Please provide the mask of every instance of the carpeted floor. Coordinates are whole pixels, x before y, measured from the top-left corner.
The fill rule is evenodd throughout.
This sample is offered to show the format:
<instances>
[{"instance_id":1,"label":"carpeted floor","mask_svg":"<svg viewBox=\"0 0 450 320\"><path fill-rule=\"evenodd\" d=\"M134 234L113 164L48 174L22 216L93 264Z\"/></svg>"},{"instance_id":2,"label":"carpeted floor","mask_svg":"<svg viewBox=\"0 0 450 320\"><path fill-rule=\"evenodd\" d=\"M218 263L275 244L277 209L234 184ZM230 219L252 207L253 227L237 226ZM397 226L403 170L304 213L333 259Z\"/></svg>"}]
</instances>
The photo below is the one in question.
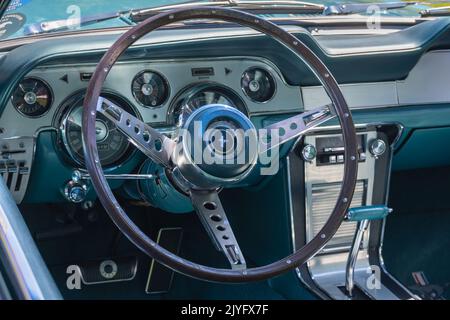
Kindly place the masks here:
<instances>
[{"instance_id":1,"label":"carpeted floor","mask_svg":"<svg viewBox=\"0 0 450 320\"><path fill-rule=\"evenodd\" d=\"M89 214L77 211L75 218L81 229L68 235L38 240L43 234L47 234L51 230L60 230L64 219L55 219L56 212L68 209L63 207L31 206L21 208L29 225L31 226L39 248L45 259L64 297L70 299L264 299L282 299L286 298L271 287L269 281L244 284L230 284L210 283L190 278L176 273L169 293L151 295L145 293L145 289L151 260L134 247L129 241L118 233L117 228L113 226L103 209L98 208ZM182 215L170 215L160 212L154 212L150 215L144 213L143 210L133 211L132 218L142 226L147 226L146 233L153 234L159 229L160 225L178 227L182 227L184 231L181 249L181 255L207 265L217 262L216 266L227 267L223 256L215 250L197 218L194 214ZM68 275L66 271L68 265L81 263L86 261L116 256L136 256L139 262L136 277L131 281L82 286L81 290L67 290L66 282ZM95 221L90 221L92 216L96 216ZM61 217L66 216L61 211Z\"/></svg>"},{"instance_id":2,"label":"carpeted floor","mask_svg":"<svg viewBox=\"0 0 450 320\"><path fill-rule=\"evenodd\" d=\"M389 206L394 208L394 213L387 220L383 250L384 260L389 271L413 291L427 298L435 298L442 297L450 300L450 172L450 168L434 168L420 170L396 172L392 175ZM423 272L431 285L421 288L415 285L412 272Z\"/></svg>"}]
</instances>

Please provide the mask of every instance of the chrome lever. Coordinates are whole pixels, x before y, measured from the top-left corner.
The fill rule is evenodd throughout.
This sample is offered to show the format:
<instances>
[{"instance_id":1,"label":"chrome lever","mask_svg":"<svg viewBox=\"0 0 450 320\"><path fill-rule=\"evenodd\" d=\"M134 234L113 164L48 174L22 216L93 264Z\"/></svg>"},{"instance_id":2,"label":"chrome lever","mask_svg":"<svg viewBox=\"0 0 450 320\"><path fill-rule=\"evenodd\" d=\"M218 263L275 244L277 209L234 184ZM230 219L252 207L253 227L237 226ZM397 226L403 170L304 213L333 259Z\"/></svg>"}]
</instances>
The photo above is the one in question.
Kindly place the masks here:
<instances>
[{"instance_id":1,"label":"chrome lever","mask_svg":"<svg viewBox=\"0 0 450 320\"><path fill-rule=\"evenodd\" d=\"M353 239L346 266L345 285L346 290L349 297L353 297L354 283L354 274L359 252L363 238L364 233L367 229L370 223L370 221L383 219L389 215L393 210L383 205L373 205L371 206L366 206L349 209L345 219L348 221L357 221L357 229Z\"/></svg>"},{"instance_id":2,"label":"chrome lever","mask_svg":"<svg viewBox=\"0 0 450 320\"><path fill-rule=\"evenodd\" d=\"M156 177L155 175L151 174L106 174L104 175L107 180L144 180L155 179ZM89 174L76 170L72 173L72 179L73 181L86 180L90 180L91 178Z\"/></svg>"},{"instance_id":3,"label":"chrome lever","mask_svg":"<svg viewBox=\"0 0 450 320\"><path fill-rule=\"evenodd\" d=\"M369 220L358 221L357 230L353 240L351 248L347 262L346 267L345 287L346 287L347 294L351 297L353 296L354 282L354 272L356 264L359 251L363 238L364 233L369 225Z\"/></svg>"}]
</instances>

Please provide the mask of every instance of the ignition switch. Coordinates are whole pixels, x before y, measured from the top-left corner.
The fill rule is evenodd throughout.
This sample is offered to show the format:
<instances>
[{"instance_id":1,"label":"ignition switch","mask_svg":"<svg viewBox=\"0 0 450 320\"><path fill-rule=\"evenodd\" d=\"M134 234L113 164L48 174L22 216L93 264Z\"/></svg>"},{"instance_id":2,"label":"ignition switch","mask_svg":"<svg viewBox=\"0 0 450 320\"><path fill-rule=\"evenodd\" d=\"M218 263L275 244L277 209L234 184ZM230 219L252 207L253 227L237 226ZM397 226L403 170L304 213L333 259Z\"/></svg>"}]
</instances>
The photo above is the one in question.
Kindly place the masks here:
<instances>
[{"instance_id":1,"label":"ignition switch","mask_svg":"<svg viewBox=\"0 0 450 320\"><path fill-rule=\"evenodd\" d=\"M85 184L81 178L81 175L79 171L74 171L73 175L71 180L67 182L64 188L64 195L68 201L72 202L73 203L80 203L84 201L85 201L87 194L88 189L86 183Z\"/></svg>"}]
</instances>

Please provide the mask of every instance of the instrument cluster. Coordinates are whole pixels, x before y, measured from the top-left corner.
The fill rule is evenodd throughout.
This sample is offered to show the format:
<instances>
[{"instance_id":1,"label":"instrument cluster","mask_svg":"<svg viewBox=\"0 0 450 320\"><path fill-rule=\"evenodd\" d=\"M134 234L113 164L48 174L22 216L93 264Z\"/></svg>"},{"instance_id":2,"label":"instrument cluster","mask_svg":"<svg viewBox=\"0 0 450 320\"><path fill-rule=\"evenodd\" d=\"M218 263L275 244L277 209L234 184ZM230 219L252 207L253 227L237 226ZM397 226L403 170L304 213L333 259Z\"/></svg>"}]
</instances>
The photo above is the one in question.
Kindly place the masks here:
<instances>
[{"instance_id":1,"label":"instrument cluster","mask_svg":"<svg viewBox=\"0 0 450 320\"><path fill-rule=\"evenodd\" d=\"M269 62L260 59L242 57L204 60L164 61L119 63L113 67L105 82L105 97L154 127L167 131L175 130L193 111L207 104L222 104L234 107L250 117L255 115L293 112L299 108L300 88L287 85L278 69ZM11 132L16 131L18 135L35 135L37 131L50 127L57 131L57 145L63 157L75 167L84 166L81 126L82 105L86 88L95 68L93 64L60 66L38 68L34 70L18 84L12 93L10 101L12 108L2 115L2 120L13 119L20 115L22 121L16 121L22 128L11 128ZM133 149L127 139L106 119L99 115L97 119L97 139L100 158L104 167L114 167L127 160Z\"/></svg>"}]
</instances>

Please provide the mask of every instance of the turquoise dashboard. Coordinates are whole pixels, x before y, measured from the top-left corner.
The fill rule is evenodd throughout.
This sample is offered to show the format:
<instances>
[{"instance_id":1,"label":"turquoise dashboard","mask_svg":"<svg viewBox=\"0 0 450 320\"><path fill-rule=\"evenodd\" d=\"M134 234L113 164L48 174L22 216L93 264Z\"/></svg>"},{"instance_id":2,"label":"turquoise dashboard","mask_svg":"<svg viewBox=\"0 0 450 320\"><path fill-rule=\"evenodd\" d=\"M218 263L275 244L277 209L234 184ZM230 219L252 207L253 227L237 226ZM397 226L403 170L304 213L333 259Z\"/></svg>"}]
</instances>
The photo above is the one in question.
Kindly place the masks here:
<instances>
[{"instance_id":1,"label":"turquoise dashboard","mask_svg":"<svg viewBox=\"0 0 450 320\"><path fill-rule=\"evenodd\" d=\"M180 29L160 30L144 38L125 53L106 81L103 93L149 124L170 135L181 112L177 109L183 103L195 108L203 103L220 102L232 105L247 114L257 128L292 115L327 103L327 96L307 67L277 42L255 32L233 26L219 26L196 31ZM450 65L450 19L436 19L413 25L392 26L390 32L354 35L325 33L316 27L306 28L288 24L284 27L310 46L317 55L325 62L341 85L345 97L352 110L356 124L395 124L401 127L401 134L396 142L392 170L399 170L446 165L450 160L450 153L444 150L450 134L450 94L448 88L450 76L446 66ZM120 34L122 30L112 29L54 36L45 39L29 38L25 44L18 40L4 41L0 47L0 137L3 141L2 156L7 166L22 156L25 161L17 161L18 171L22 170L24 176L11 178L10 187L17 202L57 202L66 201L63 190L75 170L84 170L79 117L84 91L101 56ZM107 124L99 123L99 141L104 142L105 172L109 174L136 174L144 158L139 152L131 151L127 142L107 130ZM257 75L264 78L268 91L259 96L253 94L251 80ZM20 99L43 99L44 110L20 107ZM40 88L34 95L15 94L24 86ZM112 181L112 187L121 191L124 181ZM95 199L92 190L88 197ZM157 87L145 86L151 82ZM290 150L288 145L282 152Z\"/></svg>"}]
</instances>

